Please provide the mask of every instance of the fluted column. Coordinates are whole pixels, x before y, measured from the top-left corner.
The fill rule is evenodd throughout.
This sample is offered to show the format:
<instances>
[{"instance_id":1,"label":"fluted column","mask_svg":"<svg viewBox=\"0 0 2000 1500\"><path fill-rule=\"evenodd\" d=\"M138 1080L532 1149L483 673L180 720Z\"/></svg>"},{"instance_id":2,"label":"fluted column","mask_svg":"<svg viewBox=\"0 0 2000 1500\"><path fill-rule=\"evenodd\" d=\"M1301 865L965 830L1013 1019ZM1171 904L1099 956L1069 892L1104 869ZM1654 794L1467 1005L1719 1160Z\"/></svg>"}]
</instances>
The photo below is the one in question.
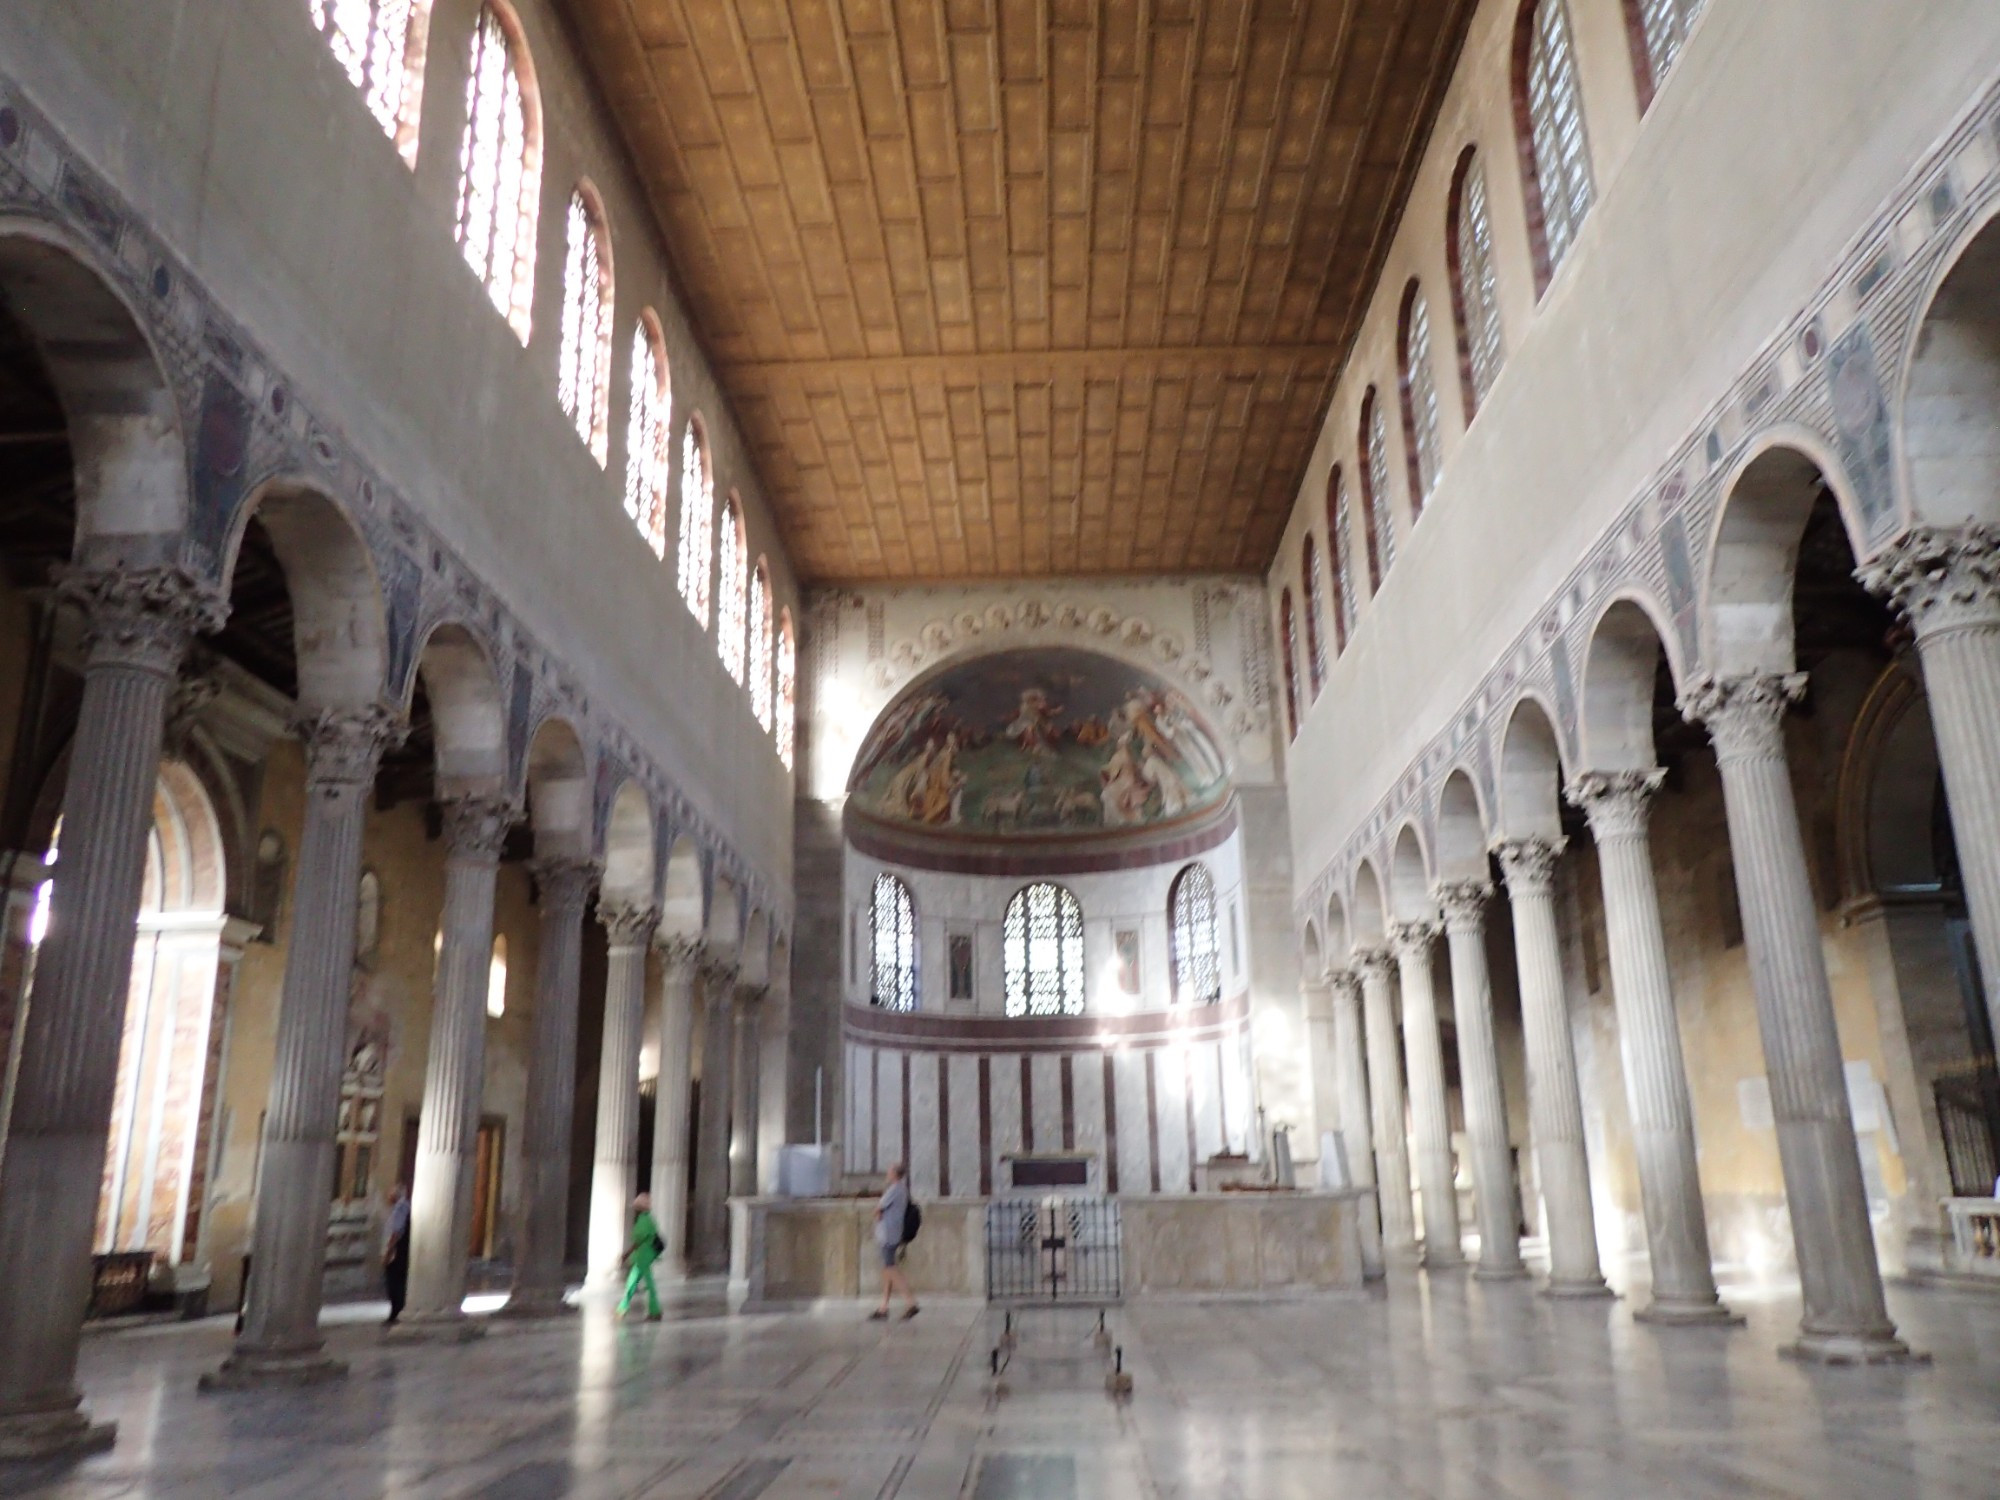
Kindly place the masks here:
<instances>
[{"instance_id":1,"label":"fluted column","mask_svg":"<svg viewBox=\"0 0 2000 1500\"><path fill-rule=\"evenodd\" d=\"M305 811L294 884L291 928L259 1161L250 1277L243 1331L221 1369L202 1377L204 1387L313 1382L344 1374L345 1366L325 1356L318 1328L339 1098L354 957L358 886L367 798L382 753L405 733L404 723L386 707L320 711L300 726L307 756Z\"/></svg>"},{"instance_id":2,"label":"fluted column","mask_svg":"<svg viewBox=\"0 0 2000 1500\"><path fill-rule=\"evenodd\" d=\"M1334 1074L1338 1108L1338 1120L1353 1184L1368 1191L1359 1203L1363 1275L1373 1278L1383 1274L1382 1235L1371 1134L1367 1064L1363 1042L1361 980L1352 971L1336 970L1329 977Z\"/></svg>"},{"instance_id":3,"label":"fluted column","mask_svg":"<svg viewBox=\"0 0 2000 1500\"><path fill-rule=\"evenodd\" d=\"M2000 526L1970 524L1954 528L1916 527L1856 574L1871 591L1888 596L1914 630L1964 887L1993 1034L2000 1035Z\"/></svg>"},{"instance_id":4,"label":"fluted column","mask_svg":"<svg viewBox=\"0 0 2000 1500\"><path fill-rule=\"evenodd\" d=\"M692 1046L696 981L702 949L698 943L677 938L660 946L663 980L660 1052L656 1099L652 1192L654 1216L666 1245L660 1264L665 1276L684 1278L688 1268L689 1113L692 1081Z\"/></svg>"},{"instance_id":5,"label":"fluted column","mask_svg":"<svg viewBox=\"0 0 2000 1500\"><path fill-rule=\"evenodd\" d=\"M1368 1091L1384 1256L1406 1256L1415 1251L1416 1242L1400 1052L1391 990L1396 958L1385 948L1362 948L1354 952L1354 968L1360 972L1365 1020Z\"/></svg>"},{"instance_id":6,"label":"fluted column","mask_svg":"<svg viewBox=\"0 0 2000 1500\"><path fill-rule=\"evenodd\" d=\"M607 932L609 945L588 1238L588 1280L606 1286L619 1279L636 1185L639 1112L639 1063L645 1004L645 961L659 914L653 906L600 902L598 915Z\"/></svg>"},{"instance_id":7,"label":"fluted column","mask_svg":"<svg viewBox=\"0 0 2000 1500\"><path fill-rule=\"evenodd\" d=\"M1338 1139L1341 1128L1338 1112L1338 1086L1336 1074L1331 996L1329 983L1322 977L1305 979L1301 985L1301 997L1306 1033L1309 1090L1313 1121L1321 1137L1330 1130ZM1320 1137L1315 1137L1314 1146L1320 1147Z\"/></svg>"},{"instance_id":8,"label":"fluted column","mask_svg":"<svg viewBox=\"0 0 2000 1500\"><path fill-rule=\"evenodd\" d=\"M1563 977L1554 902L1554 870L1564 842L1561 838L1525 837L1500 841L1493 849L1502 867L1511 908L1526 1047L1530 1124L1545 1218L1550 1267L1546 1291L1553 1296L1609 1296L1601 1270L1587 1157L1584 1120Z\"/></svg>"},{"instance_id":9,"label":"fluted column","mask_svg":"<svg viewBox=\"0 0 2000 1500\"><path fill-rule=\"evenodd\" d=\"M1514 1201L1513 1170L1498 1053L1494 1037L1491 989L1484 940L1484 910L1493 889L1485 880L1442 881L1434 893L1443 912L1449 950L1458 1060L1481 1243L1476 1275L1487 1280L1525 1276L1519 1245L1519 1223Z\"/></svg>"},{"instance_id":10,"label":"fluted column","mask_svg":"<svg viewBox=\"0 0 2000 1500\"><path fill-rule=\"evenodd\" d=\"M693 1262L704 1270L719 1270L727 1265L729 1153L732 1035L729 1007L736 971L733 965L713 959L702 967L704 1027L698 1136L694 1186L695 1200Z\"/></svg>"},{"instance_id":11,"label":"fluted column","mask_svg":"<svg viewBox=\"0 0 2000 1500\"><path fill-rule=\"evenodd\" d=\"M220 626L224 603L190 574L173 566L145 569L110 568L70 574L61 585L61 598L84 614L85 675L63 807L63 845L51 895L50 921L23 1026L0 1190L0 1459L109 1446L116 1428L87 1420L75 1378L80 1334L91 1286L91 1242L109 1126L168 692L193 634Z\"/></svg>"},{"instance_id":12,"label":"fluted column","mask_svg":"<svg viewBox=\"0 0 2000 1500\"><path fill-rule=\"evenodd\" d=\"M765 986L737 985L734 998L734 1046L731 1091L732 1120L729 1166L729 1194L740 1197L754 1196L758 1191L758 1153L761 1047L760 1027L766 990Z\"/></svg>"},{"instance_id":13,"label":"fluted column","mask_svg":"<svg viewBox=\"0 0 2000 1500\"><path fill-rule=\"evenodd\" d=\"M446 877L425 1082L411 1202L409 1303L406 1336L425 1336L446 1327L456 1337L474 1333L484 1326L464 1319L478 1137L483 1093L487 994L493 943L493 906L500 854L519 810L504 797L479 795L449 799L442 804Z\"/></svg>"},{"instance_id":14,"label":"fluted column","mask_svg":"<svg viewBox=\"0 0 2000 1500\"><path fill-rule=\"evenodd\" d=\"M540 930L534 1022L522 1135L523 1205L515 1279L506 1311L513 1316L547 1315L566 1308L564 1263L568 1209L570 1152L574 1099L582 918L599 871L590 860L561 856L537 859L532 867L540 895Z\"/></svg>"},{"instance_id":15,"label":"fluted column","mask_svg":"<svg viewBox=\"0 0 2000 1500\"><path fill-rule=\"evenodd\" d=\"M1908 1352L1888 1317L1846 1087L1841 1047L1783 736L1783 714L1805 689L1806 674L1754 674L1695 682L1681 700L1685 716L1706 725L1721 772L1732 857L1802 1291L1801 1356L1841 1361L1907 1358Z\"/></svg>"},{"instance_id":16,"label":"fluted column","mask_svg":"<svg viewBox=\"0 0 2000 1500\"><path fill-rule=\"evenodd\" d=\"M1567 795L1586 813L1598 849L1615 1005L1651 1264L1652 1302L1637 1317L1660 1322L1728 1321L1732 1316L1717 1297L1699 1179L1692 1113L1653 872L1648 827L1651 801L1665 773L1655 770L1584 773L1575 779Z\"/></svg>"},{"instance_id":17,"label":"fluted column","mask_svg":"<svg viewBox=\"0 0 2000 1500\"><path fill-rule=\"evenodd\" d=\"M1435 1001L1431 949L1440 932L1434 920L1392 923L1388 933L1397 959L1417 1183L1423 1194L1424 1241L1423 1262L1429 1268L1448 1268L1463 1264L1450 1132L1450 1122Z\"/></svg>"}]
</instances>

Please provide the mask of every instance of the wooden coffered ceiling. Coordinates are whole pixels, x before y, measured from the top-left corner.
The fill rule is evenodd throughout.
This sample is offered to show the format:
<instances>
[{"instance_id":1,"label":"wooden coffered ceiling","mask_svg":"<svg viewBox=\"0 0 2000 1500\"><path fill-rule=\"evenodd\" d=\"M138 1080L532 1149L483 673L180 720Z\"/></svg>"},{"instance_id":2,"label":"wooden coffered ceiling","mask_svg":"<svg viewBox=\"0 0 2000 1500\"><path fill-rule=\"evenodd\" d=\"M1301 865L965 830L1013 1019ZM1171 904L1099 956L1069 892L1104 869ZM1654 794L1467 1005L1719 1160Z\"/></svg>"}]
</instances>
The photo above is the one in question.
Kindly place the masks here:
<instances>
[{"instance_id":1,"label":"wooden coffered ceiling","mask_svg":"<svg viewBox=\"0 0 2000 1500\"><path fill-rule=\"evenodd\" d=\"M849 581L1262 568L1274 551L1475 0L567 0L631 150L800 572L808 579Z\"/></svg>"}]
</instances>

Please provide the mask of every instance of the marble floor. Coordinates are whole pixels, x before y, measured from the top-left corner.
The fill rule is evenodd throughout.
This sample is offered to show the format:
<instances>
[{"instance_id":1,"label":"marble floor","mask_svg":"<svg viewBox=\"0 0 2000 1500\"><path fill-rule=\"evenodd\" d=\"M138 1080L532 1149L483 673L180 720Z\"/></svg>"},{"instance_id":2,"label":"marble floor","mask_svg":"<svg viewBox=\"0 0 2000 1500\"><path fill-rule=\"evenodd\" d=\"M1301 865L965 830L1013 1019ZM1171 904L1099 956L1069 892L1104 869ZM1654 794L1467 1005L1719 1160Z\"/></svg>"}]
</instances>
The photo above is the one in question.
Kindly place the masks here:
<instances>
[{"instance_id":1,"label":"marble floor","mask_svg":"<svg viewBox=\"0 0 2000 1500\"><path fill-rule=\"evenodd\" d=\"M1087 1315L1029 1321L996 1396L988 1365L998 1329L983 1304L933 1302L914 1323L868 1324L858 1304L783 1314L728 1316L712 1290L682 1295L664 1323L616 1325L601 1306L555 1324L500 1324L471 1346L388 1346L352 1313L328 1330L353 1373L344 1384L305 1392L201 1396L194 1378L227 1348L226 1322L93 1335L82 1373L93 1414L120 1423L116 1449L65 1469L0 1468L0 1495L52 1500L235 1496L290 1500L554 1500L800 1500L805 1497L1007 1500L1402 1500L1406 1497L1814 1497L1993 1497L2000 1494L2000 1297L1897 1287L1892 1311L1929 1366L1830 1370L1804 1368L1775 1354L1797 1320L1796 1294L1782 1287L1729 1287L1749 1326L1730 1330L1638 1327L1627 1303L1549 1303L1526 1285L1411 1273L1365 1295L1304 1301L1139 1303L1110 1317L1136 1389L1127 1403L1108 1398Z\"/></svg>"}]
</instances>

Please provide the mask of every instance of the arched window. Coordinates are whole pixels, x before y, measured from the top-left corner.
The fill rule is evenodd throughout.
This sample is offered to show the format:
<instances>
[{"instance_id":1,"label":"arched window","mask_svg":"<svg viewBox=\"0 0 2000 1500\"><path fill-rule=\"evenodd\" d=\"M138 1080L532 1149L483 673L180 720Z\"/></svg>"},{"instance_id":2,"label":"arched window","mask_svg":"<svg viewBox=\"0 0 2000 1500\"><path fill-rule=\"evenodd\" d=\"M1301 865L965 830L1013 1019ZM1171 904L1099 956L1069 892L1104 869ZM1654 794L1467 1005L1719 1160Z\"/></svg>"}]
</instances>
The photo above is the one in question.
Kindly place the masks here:
<instances>
[{"instance_id":1,"label":"arched window","mask_svg":"<svg viewBox=\"0 0 2000 1500\"><path fill-rule=\"evenodd\" d=\"M1413 525L1436 483L1440 466L1438 401L1431 356L1430 326L1427 303L1417 282L1412 280L1406 290L1399 320L1399 383L1409 476Z\"/></svg>"},{"instance_id":2,"label":"arched window","mask_svg":"<svg viewBox=\"0 0 2000 1500\"><path fill-rule=\"evenodd\" d=\"M670 397L667 365L657 320L649 308L643 312L634 331L631 359L631 392L628 421L625 509L657 557L665 557L667 489L671 473L670 424Z\"/></svg>"},{"instance_id":3,"label":"arched window","mask_svg":"<svg viewBox=\"0 0 2000 1500\"><path fill-rule=\"evenodd\" d=\"M432 0L307 0L311 23L325 36L330 51L407 164L414 167L417 152L425 54Z\"/></svg>"},{"instance_id":4,"label":"arched window","mask_svg":"<svg viewBox=\"0 0 2000 1500\"><path fill-rule=\"evenodd\" d=\"M760 726L769 731L772 727L772 634L771 587L767 560L760 556L750 574L748 609L748 674L752 711Z\"/></svg>"},{"instance_id":5,"label":"arched window","mask_svg":"<svg viewBox=\"0 0 2000 1500\"><path fill-rule=\"evenodd\" d=\"M487 1015L491 1018L501 1018L506 1009L508 965L506 936L502 934L494 936L490 958L486 1004Z\"/></svg>"},{"instance_id":6,"label":"arched window","mask_svg":"<svg viewBox=\"0 0 2000 1500\"><path fill-rule=\"evenodd\" d=\"M1319 553L1312 532L1308 530L1304 540L1302 558L1302 589L1308 672L1312 699L1316 701L1326 676L1327 665L1320 622L1323 599L1322 575Z\"/></svg>"},{"instance_id":7,"label":"arched window","mask_svg":"<svg viewBox=\"0 0 2000 1500\"><path fill-rule=\"evenodd\" d=\"M1291 590L1287 587L1281 592L1280 607L1280 629L1283 658L1285 698L1287 713L1288 737L1296 737L1299 726L1299 706L1300 696L1297 655L1295 611Z\"/></svg>"},{"instance_id":8,"label":"arched window","mask_svg":"<svg viewBox=\"0 0 2000 1500\"><path fill-rule=\"evenodd\" d=\"M581 183L570 199L566 220L567 250L564 279L558 381L559 402L601 467L607 460L613 282L611 250L602 207L593 188Z\"/></svg>"},{"instance_id":9,"label":"arched window","mask_svg":"<svg viewBox=\"0 0 2000 1500\"><path fill-rule=\"evenodd\" d=\"M789 771L793 766L795 742L796 688L796 649L792 618L788 608L780 610L777 633L775 677L777 747L781 762Z\"/></svg>"},{"instance_id":10,"label":"arched window","mask_svg":"<svg viewBox=\"0 0 2000 1500\"><path fill-rule=\"evenodd\" d=\"M1212 881L1202 864L1191 864L1180 872L1169 891L1170 931L1174 1001L1181 1004L1214 1004L1222 999L1222 979L1215 893Z\"/></svg>"},{"instance_id":11,"label":"arched window","mask_svg":"<svg viewBox=\"0 0 2000 1500\"><path fill-rule=\"evenodd\" d=\"M884 1009L907 1012L917 1010L918 996L917 936L912 897L904 882L888 873L878 873L874 879L871 913L871 1004Z\"/></svg>"},{"instance_id":12,"label":"arched window","mask_svg":"<svg viewBox=\"0 0 2000 1500\"><path fill-rule=\"evenodd\" d=\"M678 558L678 584L680 593L697 620L706 628L709 616L710 552L713 521L713 484L704 428L698 415L692 417L684 436L681 478L681 510Z\"/></svg>"},{"instance_id":13,"label":"arched window","mask_svg":"<svg viewBox=\"0 0 2000 1500\"><path fill-rule=\"evenodd\" d=\"M538 98L518 21L495 0L486 0L473 33L468 80L466 124L461 149L455 236L467 261L524 345L530 334L541 160L541 130Z\"/></svg>"},{"instance_id":14,"label":"arched window","mask_svg":"<svg viewBox=\"0 0 2000 1500\"><path fill-rule=\"evenodd\" d=\"M747 571L745 530L739 502L733 491L725 503L718 546L717 576L717 652L725 669L737 684L744 683L746 620Z\"/></svg>"},{"instance_id":15,"label":"arched window","mask_svg":"<svg viewBox=\"0 0 2000 1500\"><path fill-rule=\"evenodd\" d=\"M1084 1007L1083 924L1080 906L1069 890L1047 881L1026 886L1009 901L1003 920L1003 961L1007 1016L1081 1015Z\"/></svg>"},{"instance_id":16,"label":"arched window","mask_svg":"<svg viewBox=\"0 0 2000 1500\"><path fill-rule=\"evenodd\" d=\"M1333 619L1337 652L1344 651L1348 636L1353 628L1356 599L1351 570L1351 524L1347 493L1340 465L1333 465L1329 474L1326 500L1329 546L1332 555Z\"/></svg>"},{"instance_id":17,"label":"arched window","mask_svg":"<svg viewBox=\"0 0 2000 1500\"><path fill-rule=\"evenodd\" d=\"M1375 386L1369 387L1364 397L1359 441L1362 453L1361 476L1371 594L1378 589L1393 563L1395 547L1394 523L1390 503L1385 420Z\"/></svg>"},{"instance_id":18,"label":"arched window","mask_svg":"<svg viewBox=\"0 0 2000 1500\"><path fill-rule=\"evenodd\" d=\"M1546 287L1563 260L1593 203L1594 191L1577 72L1563 0L1526 0L1518 21L1514 50L1514 101L1529 228L1539 292Z\"/></svg>"},{"instance_id":19,"label":"arched window","mask_svg":"<svg viewBox=\"0 0 2000 1500\"><path fill-rule=\"evenodd\" d=\"M1646 110L1671 69L1703 7L1705 0L1625 0L1627 26L1633 49L1641 114Z\"/></svg>"},{"instance_id":20,"label":"arched window","mask_svg":"<svg viewBox=\"0 0 2000 1500\"><path fill-rule=\"evenodd\" d=\"M1501 362L1501 327L1483 168L1474 148L1468 147L1460 158L1451 195L1447 231L1447 250L1462 392L1468 425L1489 391Z\"/></svg>"}]
</instances>

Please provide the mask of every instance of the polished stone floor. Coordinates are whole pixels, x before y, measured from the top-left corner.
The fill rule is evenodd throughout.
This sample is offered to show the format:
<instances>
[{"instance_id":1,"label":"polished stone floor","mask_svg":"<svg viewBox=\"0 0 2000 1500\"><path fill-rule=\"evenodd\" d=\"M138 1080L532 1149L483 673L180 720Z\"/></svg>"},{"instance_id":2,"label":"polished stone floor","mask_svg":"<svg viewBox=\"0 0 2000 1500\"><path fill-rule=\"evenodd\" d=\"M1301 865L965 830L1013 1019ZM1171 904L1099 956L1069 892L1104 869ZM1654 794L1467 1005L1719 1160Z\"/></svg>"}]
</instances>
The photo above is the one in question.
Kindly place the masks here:
<instances>
[{"instance_id":1,"label":"polished stone floor","mask_svg":"<svg viewBox=\"0 0 2000 1500\"><path fill-rule=\"evenodd\" d=\"M503 1325L468 1347L388 1347L352 1314L329 1332L353 1373L343 1385L300 1393L198 1396L194 1378L227 1348L226 1323L93 1335L82 1371L92 1413L120 1423L116 1450L63 1470L0 1469L0 1495L53 1500L234 1496L290 1500L554 1500L799 1500L804 1497L1006 1500L1403 1500L1407 1497L1813 1497L1966 1497L2000 1496L2000 1297L1897 1287L1892 1311L1929 1366L1833 1370L1805 1368L1776 1356L1798 1313L1786 1288L1728 1287L1749 1326L1732 1330L1637 1327L1626 1303L1549 1303L1523 1284L1408 1274L1366 1295L1305 1301L1138 1304L1110 1318L1136 1389L1127 1404L1107 1397L1087 1318L1029 1320L997 1396L988 1370L997 1329L983 1305L936 1302L915 1323L868 1324L853 1305L782 1315L728 1316L710 1293L682 1297L664 1323L616 1325L600 1307L553 1325Z\"/></svg>"}]
</instances>

